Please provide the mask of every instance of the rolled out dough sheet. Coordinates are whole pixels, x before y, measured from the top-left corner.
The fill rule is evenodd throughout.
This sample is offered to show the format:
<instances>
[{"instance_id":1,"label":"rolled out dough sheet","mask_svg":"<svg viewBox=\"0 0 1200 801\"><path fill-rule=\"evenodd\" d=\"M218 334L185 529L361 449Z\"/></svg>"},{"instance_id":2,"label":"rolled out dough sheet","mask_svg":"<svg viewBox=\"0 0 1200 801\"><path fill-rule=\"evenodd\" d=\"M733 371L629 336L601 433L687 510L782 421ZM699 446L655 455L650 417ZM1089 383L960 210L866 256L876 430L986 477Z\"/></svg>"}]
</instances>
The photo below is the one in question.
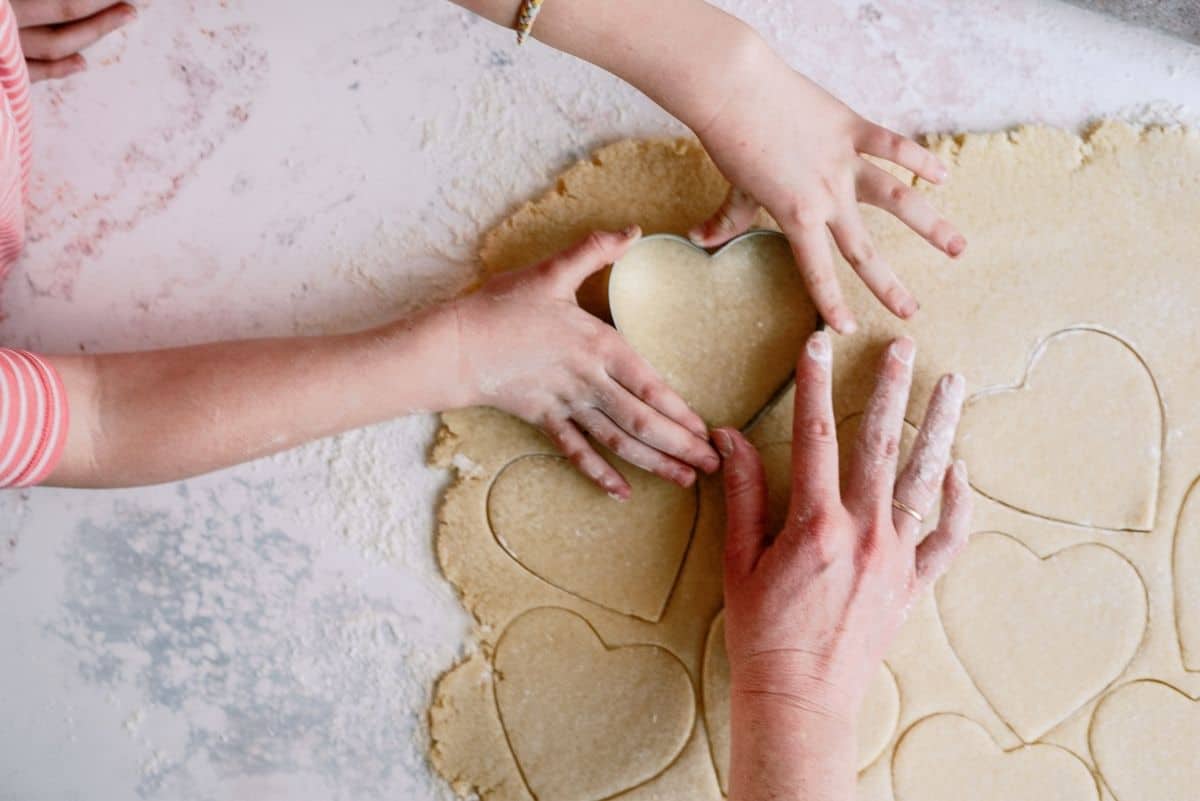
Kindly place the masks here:
<instances>
[{"instance_id":1,"label":"rolled out dough sheet","mask_svg":"<svg viewBox=\"0 0 1200 801\"><path fill-rule=\"evenodd\" d=\"M951 264L890 217L864 209L876 241L923 304L908 324L889 316L841 262L841 280L861 324L859 334L835 340L835 406L842 432L857 426L879 350L892 336L907 332L919 345L909 423L916 425L936 377L954 369L967 377L969 399L957 451L969 460L976 497L975 537L946 578L916 604L886 661L895 696L882 687L861 744L860 800L905 801L970 798L1141 801L1192 798L1200 782L1200 505L1200 246L1200 134L1102 123L1083 135L1043 128L934 138L930 145L953 169L947 186L918 188L964 230L971 247ZM553 447L534 429L490 409L446 413L432 460L439 465L470 464L446 491L436 545L443 569L478 622L479 649L440 680L431 711L432 762L457 790L495 801L720 800L724 740L718 655L704 654L721 609L722 510L719 483L709 478L683 496L640 475L630 504L610 502L559 472ZM588 230L637 223L646 231L681 234L720 205L726 186L697 143L684 141L618 142L566 171L546 195L526 204L485 236L481 258L489 271L511 270L547 256ZM697 373L732 348L769 363L744 315L715 319L668 282L641 286L613 315L688 395L714 384ZM754 417L747 434L764 453L777 521L786 492L792 393L787 391ZM602 279L586 288L582 299L596 314L610 315ZM753 279L732 277L724 291L749 293Z\"/></svg>"}]
</instances>

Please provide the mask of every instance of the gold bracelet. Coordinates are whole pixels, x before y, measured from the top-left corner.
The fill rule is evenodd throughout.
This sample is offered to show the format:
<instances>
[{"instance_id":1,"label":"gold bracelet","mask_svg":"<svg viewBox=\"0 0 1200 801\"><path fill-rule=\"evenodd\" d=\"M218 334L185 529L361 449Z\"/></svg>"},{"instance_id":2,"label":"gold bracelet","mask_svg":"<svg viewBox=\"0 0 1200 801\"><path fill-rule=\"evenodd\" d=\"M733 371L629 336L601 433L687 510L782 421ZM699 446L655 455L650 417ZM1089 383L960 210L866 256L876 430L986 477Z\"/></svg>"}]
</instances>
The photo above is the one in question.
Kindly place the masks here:
<instances>
[{"instance_id":1,"label":"gold bracelet","mask_svg":"<svg viewBox=\"0 0 1200 801\"><path fill-rule=\"evenodd\" d=\"M544 0L523 0L516 22L515 27L518 45L523 44L530 34L535 20L539 12Z\"/></svg>"}]
</instances>

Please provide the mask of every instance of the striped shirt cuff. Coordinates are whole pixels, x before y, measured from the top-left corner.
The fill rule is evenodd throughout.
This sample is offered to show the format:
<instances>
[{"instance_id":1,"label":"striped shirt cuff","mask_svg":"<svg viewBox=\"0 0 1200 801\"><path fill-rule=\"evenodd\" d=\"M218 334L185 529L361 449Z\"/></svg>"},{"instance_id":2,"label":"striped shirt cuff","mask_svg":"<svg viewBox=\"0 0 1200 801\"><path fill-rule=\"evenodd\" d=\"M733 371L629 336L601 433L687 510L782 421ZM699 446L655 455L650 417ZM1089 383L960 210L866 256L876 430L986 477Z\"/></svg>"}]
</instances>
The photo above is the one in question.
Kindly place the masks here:
<instances>
[{"instance_id":1,"label":"striped shirt cuff","mask_svg":"<svg viewBox=\"0 0 1200 801\"><path fill-rule=\"evenodd\" d=\"M65 444L69 421L67 397L60 377L50 364L36 355L23 351L0 348L0 487L27 487L42 482L52 473L60 458Z\"/></svg>"}]
</instances>

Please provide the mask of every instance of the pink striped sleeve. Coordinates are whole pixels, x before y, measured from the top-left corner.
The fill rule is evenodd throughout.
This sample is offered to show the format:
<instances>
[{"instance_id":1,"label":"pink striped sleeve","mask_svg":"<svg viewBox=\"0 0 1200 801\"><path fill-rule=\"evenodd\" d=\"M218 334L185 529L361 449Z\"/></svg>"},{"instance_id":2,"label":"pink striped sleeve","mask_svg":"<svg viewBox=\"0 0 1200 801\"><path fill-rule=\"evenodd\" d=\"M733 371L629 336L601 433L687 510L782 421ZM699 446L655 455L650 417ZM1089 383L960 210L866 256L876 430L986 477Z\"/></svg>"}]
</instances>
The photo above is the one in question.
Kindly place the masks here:
<instances>
[{"instance_id":1,"label":"pink striped sleeve","mask_svg":"<svg viewBox=\"0 0 1200 801\"><path fill-rule=\"evenodd\" d=\"M0 349L0 487L27 487L44 481L53 471L62 455L69 423L69 413L66 395L60 376L49 363L34 354L19 350Z\"/></svg>"},{"instance_id":2,"label":"pink striped sleeve","mask_svg":"<svg viewBox=\"0 0 1200 801\"><path fill-rule=\"evenodd\" d=\"M28 193L32 155L32 110L28 72L19 39L19 32L9 0L0 0L0 280L8 267L19 255L23 247L25 230L24 205Z\"/></svg>"}]
</instances>

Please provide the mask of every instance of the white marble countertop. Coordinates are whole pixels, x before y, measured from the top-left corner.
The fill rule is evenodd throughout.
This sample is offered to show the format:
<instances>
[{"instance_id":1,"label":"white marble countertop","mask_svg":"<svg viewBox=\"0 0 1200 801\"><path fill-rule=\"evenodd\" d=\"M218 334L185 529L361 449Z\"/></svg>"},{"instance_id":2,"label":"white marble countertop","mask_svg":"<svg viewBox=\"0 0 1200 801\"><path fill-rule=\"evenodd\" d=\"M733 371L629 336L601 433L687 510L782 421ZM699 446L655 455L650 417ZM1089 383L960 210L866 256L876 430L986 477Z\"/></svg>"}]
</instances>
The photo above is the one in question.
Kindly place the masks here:
<instances>
[{"instance_id":1,"label":"white marble countertop","mask_svg":"<svg viewBox=\"0 0 1200 801\"><path fill-rule=\"evenodd\" d=\"M91 73L36 90L36 173L28 252L1 288L0 343L52 350L140 348L234 336L312 332L362 325L453 293L473 276L472 245L482 229L594 146L625 136L679 133L677 123L613 78L536 45L517 51L510 35L442 2L366 0L347 4L154 1L132 28L91 52ZM434 503L446 476L423 465L435 421L416 417L329 440L268 460L170 486L106 493L39 490L0 497L0 799L441 798L451 795L425 765L424 711L432 681L462 650L469 624L437 570L430 548ZM908 131L999 128L1029 121L1076 127L1102 116L1193 121L1200 106L1200 48L1049 0L725 1L765 32L794 63L868 116Z\"/></svg>"}]
</instances>

